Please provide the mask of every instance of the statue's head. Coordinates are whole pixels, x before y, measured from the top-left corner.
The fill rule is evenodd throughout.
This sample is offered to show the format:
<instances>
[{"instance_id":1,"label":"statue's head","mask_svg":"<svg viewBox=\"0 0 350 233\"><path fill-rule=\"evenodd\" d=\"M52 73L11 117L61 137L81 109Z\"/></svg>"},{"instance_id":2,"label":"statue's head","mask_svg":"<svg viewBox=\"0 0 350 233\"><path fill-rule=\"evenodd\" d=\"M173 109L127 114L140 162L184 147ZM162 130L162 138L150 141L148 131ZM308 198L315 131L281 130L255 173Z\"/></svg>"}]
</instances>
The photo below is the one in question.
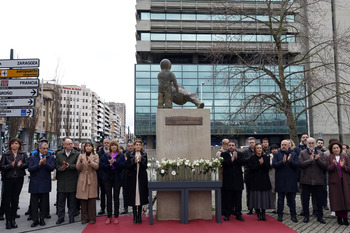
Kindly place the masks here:
<instances>
[{"instance_id":1,"label":"statue's head","mask_svg":"<svg viewBox=\"0 0 350 233\"><path fill-rule=\"evenodd\" d=\"M166 59L162 59L160 63L161 70L162 69L169 69L170 71L171 67L171 63L170 60Z\"/></svg>"}]
</instances>

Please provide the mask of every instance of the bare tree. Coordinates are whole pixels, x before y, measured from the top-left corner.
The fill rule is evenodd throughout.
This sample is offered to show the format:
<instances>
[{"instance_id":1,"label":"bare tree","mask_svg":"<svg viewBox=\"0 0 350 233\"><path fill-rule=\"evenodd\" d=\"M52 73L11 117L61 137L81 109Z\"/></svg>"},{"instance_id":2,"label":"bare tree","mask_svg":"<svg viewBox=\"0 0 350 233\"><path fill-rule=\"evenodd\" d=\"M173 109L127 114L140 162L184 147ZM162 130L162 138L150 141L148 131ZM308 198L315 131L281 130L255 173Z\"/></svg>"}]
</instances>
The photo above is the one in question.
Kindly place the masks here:
<instances>
[{"instance_id":1,"label":"bare tree","mask_svg":"<svg viewBox=\"0 0 350 233\"><path fill-rule=\"evenodd\" d=\"M32 117L23 118L23 124L28 133L29 146L28 150L31 151L33 148L34 135L36 131L36 127L39 120L40 113L40 109L39 107L35 107L34 112Z\"/></svg>"},{"instance_id":2,"label":"bare tree","mask_svg":"<svg viewBox=\"0 0 350 233\"><path fill-rule=\"evenodd\" d=\"M78 120L78 135L79 141L81 141L83 134L82 135L83 127L82 121L83 121L81 117L81 112L80 112Z\"/></svg>"},{"instance_id":3,"label":"bare tree","mask_svg":"<svg viewBox=\"0 0 350 233\"><path fill-rule=\"evenodd\" d=\"M72 114L71 109L72 109L71 104L71 97L67 95L66 108L63 109L65 118L63 118L64 124L64 131L66 136L71 136L72 123L72 119L71 114Z\"/></svg>"},{"instance_id":4,"label":"bare tree","mask_svg":"<svg viewBox=\"0 0 350 233\"><path fill-rule=\"evenodd\" d=\"M53 78L55 80L55 84L50 86L50 87L54 86L50 90L52 97L51 112L49 125L48 134L48 139L50 143L55 135L56 140L56 145L59 145L60 141L61 131L62 116L61 99L62 97L59 88L59 84L62 76L60 72L60 62L58 61Z\"/></svg>"},{"instance_id":5,"label":"bare tree","mask_svg":"<svg viewBox=\"0 0 350 233\"><path fill-rule=\"evenodd\" d=\"M279 1L267 1L259 3L259 7L251 7L248 12L239 4L231 2L222 2L217 4L216 12L225 19L216 24L216 32L222 32L227 35L224 40L217 38L218 42L212 48L211 57L215 64L227 64L227 66L220 66L215 72L217 76L221 72L226 72L229 77L222 82L230 88L231 98L242 99L241 105L230 118L230 123L238 118L253 122L264 117L264 113L271 112L284 117L277 119L263 119L267 122L285 122L289 129L291 139L298 142L298 132L297 125L298 119L311 109L321 105L336 104L337 97L342 96L348 98L350 85L345 76L335 77L335 65L333 49L334 42L343 48L348 48L350 44L349 37L349 31L345 30L343 35L338 34L335 39L333 35L320 32L320 26L323 15L327 15L330 1L326 0L315 0L309 1L305 0L283 0ZM344 58L339 63L344 71L339 73L344 75L349 67L349 51L345 50L336 55ZM258 86L265 85L265 90L257 90L249 91L257 82ZM236 27L233 17L241 17L241 27ZM256 43L243 43L242 40L251 41L253 37ZM310 19L309 15L317 15L317 17ZM241 66L230 66L236 64ZM329 110L330 114L335 113Z\"/></svg>"},{"instance_id":6,"label":"bare tree","mask_svg":"<svg viewBox=\"0 0 350 233\"><path fill-rule=\"evenodd\" d=\"M9 136L10 140L11 138L15 138L16 137L18 133L22 123L23 117L11 117L9 120L10 124L9 131Z\"/></svg>"}]
</instances>

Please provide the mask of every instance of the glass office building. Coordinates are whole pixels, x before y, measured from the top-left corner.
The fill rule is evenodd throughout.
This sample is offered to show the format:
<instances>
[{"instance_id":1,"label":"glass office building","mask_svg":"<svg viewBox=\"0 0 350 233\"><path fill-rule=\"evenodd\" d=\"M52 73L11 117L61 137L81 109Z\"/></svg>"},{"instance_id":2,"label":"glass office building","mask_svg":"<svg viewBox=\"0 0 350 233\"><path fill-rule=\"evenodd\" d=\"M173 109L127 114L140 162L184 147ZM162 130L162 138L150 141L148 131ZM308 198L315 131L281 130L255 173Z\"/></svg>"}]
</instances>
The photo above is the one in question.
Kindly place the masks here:
<instances>
[{"instance_id":1,"label":"glass office building","mask_svg":"<svg viewBox=\"0 0 350 233\"><path fill-rule=\"evenodd\" d=\"M222 137L233 137L238 138L242 145L248 136L275 138L272 142L279 143L282 138L288 137L289 131L285 116L276 109L270 109L253 121L254 113L259 106L242 109L242 105L249 96L255 93L274 93L278 95L278 88L271 78L265 77L260 73L248 72L244 74L236 75L231 70L244 69L238 59L234 58L225 64L212 65L208 58L213 47L224 44L229 42L232 49L239 54L253 57L262 51L273 57L276 51L273 39L266 28L262 26L263 22L271 20L266 11L266 0L246 1L242 0L226 1L238 6L242 10L232 14L226 14L216 10L218 1L190 0L137 0L136 9L136 43L135 88L135 135L145 141L155 141L150 145L155 145L158 86L157 76L160 70L160 61L165 58L169 59L172 63L172 71L176 75L177 81L183 85L185 89L197 93L211 113L211 128L212 144L220 144ZM288 59L293 59L299 52L294 44L298 43L294 32L285 30L282 36L282 51ZM307 132L306 113L299 117L297 124L298 132ZM290 75L286 81L290 90L299 84L303 77ZM305 87L301 85L291 93L291 99L295 99L299 96L305 95ZM293 107L294 113L298 113L305 107L305 101L297 102ZM285 72L286 74L305 69L302 66L289 66ZM259 77L248 85L237 85L237 80L252 79ZM285 23L295 23L295 15L291 14L284 18ZM173 108L196 108L191 102L181 106L173 105ZM273 22L279 23L279 14L272 18ZM245 2L253 3L255 4L241 4Z\"/></svg>"},{"instance_id":2,"label":"glass office building","mask_svg":"<svg viewBox=\"0 0 350 233\"><path fill-rule=\"evenodd\" d=\"M205 108L209 108L211 113L211 131L212 135L252 135L256 134L265 135L275 135L288 134L288 128L285 116L275 110L267 111L254 122L249 121L251 115L255 110L251 108L245 109L237 115L237 110L241 109L243 100L248 98L250 95L260 93L274 93L278 92L278 88L269 77L258 79L249 85L241 88L230 84L236 83L235 78L242 79L241 76L230 78L229 70L233 68L240 68L240 66L227 66L226 71L222 71L217 74L218 67L211 65L178 65L174 64L171 69L176 76L177 82L182 84L186 89L198 94L199 98L202 98ZM157 76L160 70L159 64L137 64L135 70L135 135L155 135L156 131L156 115L158 100L158 83ZM299 119L297 126L299 132L306 131L306 114L303 114ZM299 76L291 76L288 81L290 89L301 82ZM305 102L301 101L294 106L294 113L298 113L300 109L305 108ZM300 86L300 88L293 93L294 98L303 95L305 91L304 86ZM181 106L174 104L173 108L196 108L191 102ZM304 68L300 66L291 66L287 72L294 72ZM220 64L220 70L226 67ZM202 81L205 84L201 87Z\"/></svg>"}]
</instances>

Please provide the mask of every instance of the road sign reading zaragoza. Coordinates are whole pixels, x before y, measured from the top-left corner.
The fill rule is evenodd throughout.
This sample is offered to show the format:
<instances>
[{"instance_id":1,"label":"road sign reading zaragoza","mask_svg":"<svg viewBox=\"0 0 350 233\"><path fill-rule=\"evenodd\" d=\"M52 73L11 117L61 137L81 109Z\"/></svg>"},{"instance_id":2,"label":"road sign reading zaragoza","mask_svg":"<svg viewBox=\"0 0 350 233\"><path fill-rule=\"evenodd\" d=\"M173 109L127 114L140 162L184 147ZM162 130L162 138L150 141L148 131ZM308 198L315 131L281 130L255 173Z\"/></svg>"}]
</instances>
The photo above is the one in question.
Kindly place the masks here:
<instances>
[{"instance_id":1,"label":"road sign reading zaragoza","mask_svg":"<svg viewBox=\"0 0 350 233\"><path fill-rule=\"evenodd\" d=\"M14 60L7 59L4 59L0 60L0 68L15 68L32 67L39 67L40 65L40 60L38 59L12 59Z\"/></svg>"},{"instance_id":2,"label":"road sign reading zaragoza","mask_svg":"<svg viewBox=\"0 0 350 233\"><path fill-rule=\"evenodd\" d=\"M39 69L35 68L37 69L11 69L13 70L8 69L0 70L0 77L6 78L7 77L38 77L39 75Z\"/></svg>"}]
</instances>

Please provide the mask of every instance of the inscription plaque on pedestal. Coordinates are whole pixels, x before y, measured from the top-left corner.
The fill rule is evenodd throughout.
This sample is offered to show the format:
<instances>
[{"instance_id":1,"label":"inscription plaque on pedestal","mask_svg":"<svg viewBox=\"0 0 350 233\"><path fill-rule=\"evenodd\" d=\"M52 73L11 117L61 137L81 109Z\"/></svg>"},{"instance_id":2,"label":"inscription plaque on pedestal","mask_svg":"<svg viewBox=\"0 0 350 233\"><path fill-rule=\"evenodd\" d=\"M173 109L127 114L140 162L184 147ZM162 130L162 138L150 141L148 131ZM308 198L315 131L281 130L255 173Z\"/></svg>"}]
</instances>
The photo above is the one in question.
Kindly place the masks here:
<instances>
[{"instance_id":1,"label":"inscription plaque on pedestal","mask_svg":"<svg viewBox=\"0 0 350 233\"><path fill-rule=\"evenodd\" d=\"M159 160L163 158L173 159L180 158L187 158L191 161L198 159L211 159L210 137L211 133L210 128L210 109L157 109L157 146L156 153ZM180 220L180 192L171 192L163 191L157 193L157 220ZM190 191L189 196L188 219L212 219L212 204L211 191Z\"/></svg>"}]
</instances>

